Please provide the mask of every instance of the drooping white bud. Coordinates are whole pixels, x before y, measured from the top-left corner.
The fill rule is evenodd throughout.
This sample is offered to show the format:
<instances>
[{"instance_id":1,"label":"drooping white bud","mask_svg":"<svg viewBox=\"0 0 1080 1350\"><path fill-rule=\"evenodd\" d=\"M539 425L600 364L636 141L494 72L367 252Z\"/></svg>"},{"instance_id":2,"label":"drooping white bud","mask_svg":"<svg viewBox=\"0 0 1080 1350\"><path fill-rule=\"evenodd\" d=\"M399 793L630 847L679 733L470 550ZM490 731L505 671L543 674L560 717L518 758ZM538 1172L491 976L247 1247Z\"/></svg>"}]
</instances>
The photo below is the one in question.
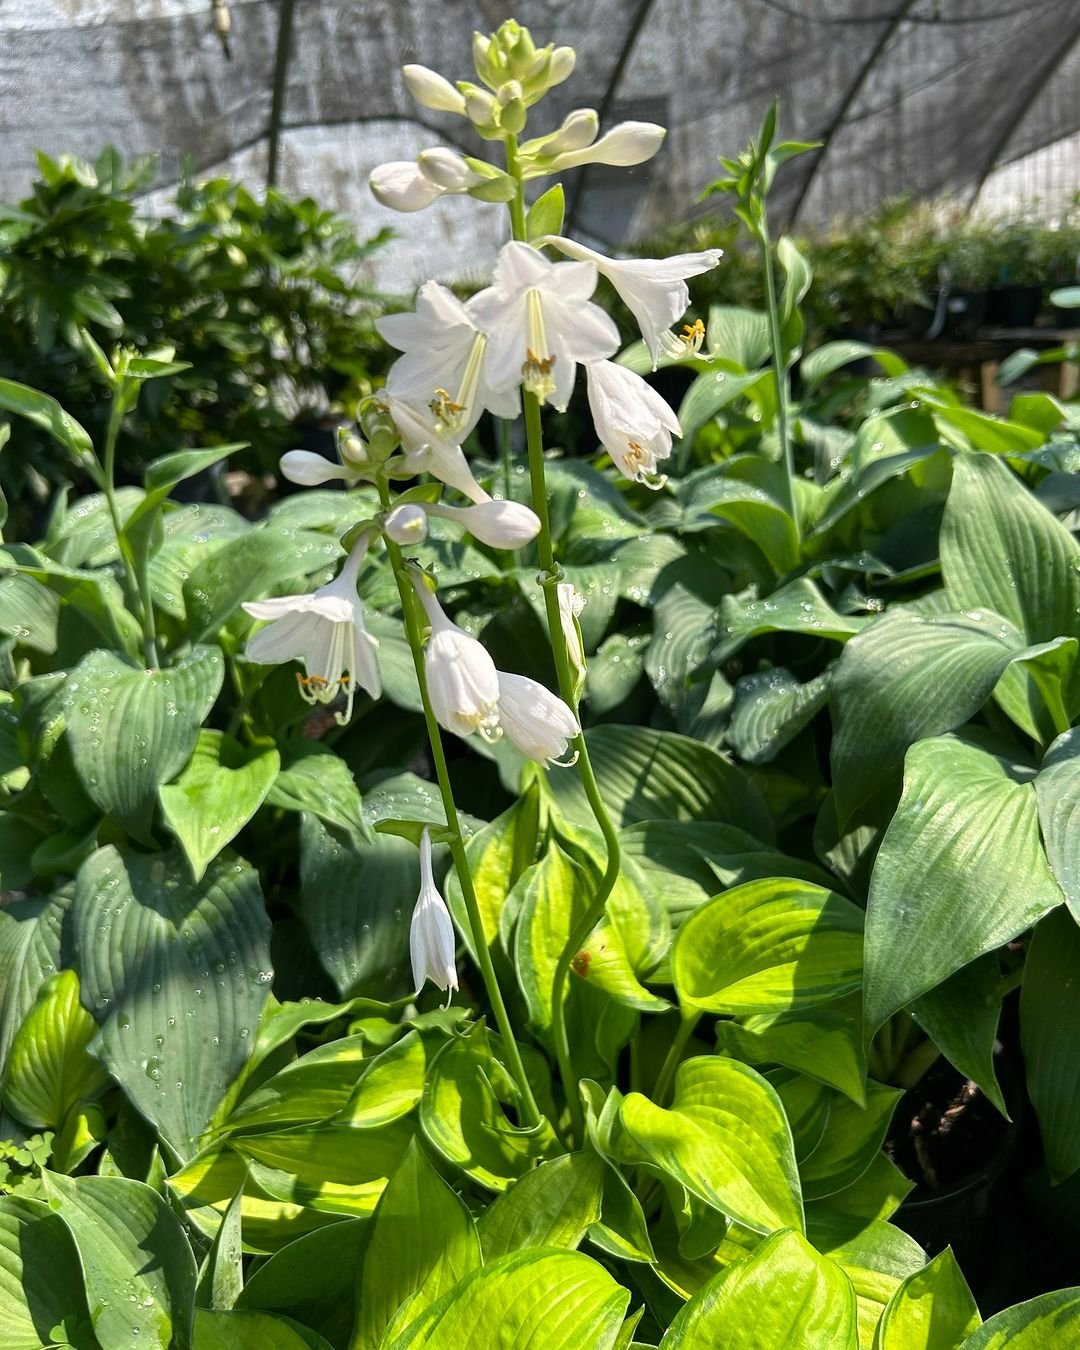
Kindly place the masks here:
<instances>
[{"instance_id":1,"label":"drooping white bud","mask_svg":"<svg viewBox=\"0 0 1080 1350\"><path fill-rule=\"evenodd\" d=\"M441 990L455 990L459 987L455 961L455 937L451 918L444 900L435 884L429 831L425 828L421 834L420 851L421 884L410 927L410 955L416 995L420 993L426 981L430 980Z\"/></svg>"},{"instance_id":2,"label":"drooping white bud","mask_svg":"<svg viewBox=\"0 0 1080 1350\"><path fill-rule=\"evenodd\" d=\"M427 537L427 514L422 506L410 502L396 507L386 517L383 528L386 535L399 545L408 546L420 543Z\"/></svg>"},{"instance_id":3,"label":"drooping white bud","mask_svg":"<svg viewBox=\"0 0 1080 1350\"><path fill-rule=\"evenodd\" d=\"M499 692L498 705L499 722L505 734L518 749L529 758L540 763L562 760L566 755L569 740L579 734L580 726L570 707L540 683L525 676L499 671L497 675Z\"/></svg>"},{"instance_id":4,"label":"drooping white bud","mask_svg":"<svg viewBox=\"0 0 1080 1350\"><path fill-rule=\"evenodd\" d=\"M281 458L279 465L282 476L289 481L302 486L317 486L338 479L355 482L359 475L353 467L332 461L317 453L301 450L293 450L285 453Z\"/></svg>"},{"instance_id":5,"label":"drooping white bud","mask_svg":"<svg viewBox=\"0 0 1080 1350\"><path fill-rule=\"evenodd\" d=\"M456 507L439 503L428 506L429 513L457 522L478 540L491 547L511 550L523 547L538 535L540 528L540 520L530 507L514 501L488 498L468 507Z\"/></svg>"},{"instance_id":6,"label":"drooping white bud","mask_svg":"<svg viewBox=\"0 0 1080 1350\"><path fill-rule=\"evenodd\" d=\"M579 681L586 675L586 664L581 635L577 620L586 602L584 598L569 581L557 584L557 591L561 628L570 662Z\"/></svg>"},{"instance_id":7,"label":"drooping white bud","mask_svg":"<svg viewBox=\"0 0 1080 1350\"><path fill-rule=\"evenodd\" d=\"M409 63L403 67L403 75L409 92L417 103L426 108L460 114L465 113L465 100L460 92L440 74L422 65Z\"/></svg>"}]
</instances>

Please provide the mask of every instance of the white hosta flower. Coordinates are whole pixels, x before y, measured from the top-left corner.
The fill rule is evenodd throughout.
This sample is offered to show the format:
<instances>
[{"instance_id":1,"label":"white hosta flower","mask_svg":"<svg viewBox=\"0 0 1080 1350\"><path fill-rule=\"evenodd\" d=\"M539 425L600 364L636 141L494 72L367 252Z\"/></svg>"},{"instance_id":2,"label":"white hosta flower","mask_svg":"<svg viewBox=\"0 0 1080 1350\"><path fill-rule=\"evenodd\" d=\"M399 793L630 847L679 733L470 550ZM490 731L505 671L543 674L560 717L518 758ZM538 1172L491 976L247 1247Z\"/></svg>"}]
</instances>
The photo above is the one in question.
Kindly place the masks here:
<instances>
[{"instance_id":1,"label":"white hosta flower","mask_svg":"<svg viewBox=\"0 0 1080 1350\"><path fill-rule=\"evenodd\" d=\"M410 502L396 507L386 517L383 528L386 535L400 545L409 546L423 542L427 535L427 514L422 506Z\"/></svg>"},{"instance_id":2,"label":"white hosta flower","mask_svg":"<svg viewBox=\"0 0 1080 1350\"><path fill-rule=\"evenodd\" d=\"M407 64L401 69L409 92L416 102L427 109L465 114L465 100L462 94L440 74L420 64Z\"/></svg>"},{"instance_id":3,"label":"white hosta flower","mask_svg":"<svg viewBox=\"0 0 1080 1350\"><path fill-rule=\"evenodd\" d=\"M661 487L662 481L655 481L657 461L667 458L671 452L673 434L682 435L677 416L661 396L641 377L624 367L609 361L603 361L587 366L589 402L595 428L603 446L619 469L626 477L650 486Z\"/></svg>"},{"instance_id":4,"label":"white hosta flower","mask_svg":"<svg viewBox=\"0 0 1080 1350\"><path fill-rule=\"evenodd\" d=\"M383 394L383 400L398 432L404 454L405 468L414 473L428 472L446 484L456 488L472 499L483 492L472 473L460 446L442 437L429 408L417 405L395 395L388 384Z\"/></svg>"},{"instance_id":5,"label":"white hosta flower","mask_svg":"<svg viewBox=\"0 0 1080 1350\"><path fill-rule=\"evenodd\" d=\"M438 438L457 445L471 432L485 408L503 418L515 418L520 410L516 390L493 390L485 368L489 339L478 326L469 308L446 288L433 280L420 287L414 311L384 316L375 323L379 334L404 354L393 365L386 385L390 393L410 403L426 407Z\"/></svg>"},{"instance_id":6,"label":"white hosta flower","mask_svg":"<svg viewBox=\"0 0 1080 1350\"><path fill-rule=\"evenodd\" d=\"M425 652L425 670L431 704L439 725L463 738L477 731L493 733L498 724L499 677L491 657L479 641L466 633L447 617L436 598L421 581L415 581L415 588L429 620L431 633Z\"/></svg>"},{"instance_id":7,"label":"white hosta flower","mask_svg":"<svg viewBox=\"0 0 1080 1350\"><path fill-rule=\"evenodd\" d=\"M586 603L585 599L570 582L563 582L556 585L561 627L570 662L579 683L586 674L586 664L581 633L577 621Z\"/></svg>"},{"instance_id":8,"label":"white hosta flower","mask_svg":"<svg viewBox=\"0 0 1080 1350\"><path fill-rule=\"evenodd\" d=\"M286 452L281 458L279 465L282 476L291 482L304 486L316 486L338 479L354 483L363 477L361 471L351 465L332 461L319 454L298 449Z\"/></svg>"},{"instance_id":9,"label":"white hosta flower","mask_svg":"<svg viewBox=\"0 0 1080 1350\"><path fill-rule=\"evenodd\" d=\"M432 864L432 852L429 831L425 828L421 834L420 851L421 886L410 925L410 952L415 993L419 994L428 979L442 990L458 990L458 980L455 961L455 935L449 911L435 883Z\"/></svg>"},{"instance_id":10,"label":"white hosta flower","mask_svg":"<svg viewBox=\"0 0 1080 1350\"><path fill-rule=\"evenodd\" d=\"M540 763L562 761L567 753L569 740L581 733L579 723L569 706L540 683L525 676L498 671L498 709L499 723L506 736L527 757Z\"/></svg>"},{"instance_id":11,"label":"white hosta flower","mask_svg":"<svg viewBox=\"0 0 1080 1350\"><path fill-rule=\"evenodd\" d=\"M424 175L415 161L393 161L377 166L369 176L369 187L380 204L394 210L405 213L423 210L446 192Z\"/></svg>"},{"instance_id":12,"label":"white hosta flower","mask_svg":"<svg viewBox=\"0 0 1080 1350\"><path fill-rule=\"evenodd\" d=\"M529 178L557 173L585 164L599 164L620 167L631 167L647 161L658 152L666 134L666 129L656 124L641 122L626 122L617 125L596 141L581 148L553 155L549 153L536 154L523 162L524 177Z\"/></svg>"},{"instance_id":13,"label":"white hosta flower","mask_svg":"<svg viewBox=\"0 0 1080 1350\"><path fill-rule=\"evenodd\" d=\"M685 279L707 272L718 264L723 254L720 249L677 255L664 259L612 259L565 237L548 235L539 243L552 246L571 258L593 263L610 281L637 321L652 358L655 369L669 329L685 312L689 304L689 292ZM703 328L700 324L686 330L683 338L673 340L699 350Z\"/></svg>"},{"instance_id":14,"label":"white hosta flower","mask_svg":"<svg viewBox=\"0 0 1080 1350\"><path fill-rule=\"evenodd\" d=\"M511 500L493 499L484 494L484 499L466 507L457 507L439 503L427 505L428 514L443 517L459 524L481 542L495 548L512 550L523 547L535 538L541 527L539 517L528 506Z\"/></svg>"},{"instance_id":15,"label":"white hosta flower","mask_svg":"<svg viewBox=\"0 0 1080 1350\"><path fill-rule=\"evenodd\" d=\"M591 299L598 277L593 264L577 262L552 264L530 245L514 241L502 247L495 267L492 286L476 295L469 304L470 313L489 338L486 366L487 381L497 390L513 388L520 383L542 403L549 402L561 412L566 409L572 391L576 364L601 360L614 353L620 343L616 324Z\"/></svg>"},{"instance_id":16,"label":"white hosta flower","mask_svg":"<svg viewBox=\"0 0 1080 1350\"><path fill-rule=\"evenodd\" d=\"M300 659L306 671L297 677L301 695L310 703L329 703L344 691L347 700L344 713L337 716L343 725L351 715L356 685L363 687L374 700L381 695L381 683L375 655L379 640L367 632L356 590L357 573L369 543L370 533L365 530L336 579L312 593L243 603L244 610L254 618L273 620L250 639L244 657L249 661L262 664L277 664Z\"/></svg>"}]
</instances>

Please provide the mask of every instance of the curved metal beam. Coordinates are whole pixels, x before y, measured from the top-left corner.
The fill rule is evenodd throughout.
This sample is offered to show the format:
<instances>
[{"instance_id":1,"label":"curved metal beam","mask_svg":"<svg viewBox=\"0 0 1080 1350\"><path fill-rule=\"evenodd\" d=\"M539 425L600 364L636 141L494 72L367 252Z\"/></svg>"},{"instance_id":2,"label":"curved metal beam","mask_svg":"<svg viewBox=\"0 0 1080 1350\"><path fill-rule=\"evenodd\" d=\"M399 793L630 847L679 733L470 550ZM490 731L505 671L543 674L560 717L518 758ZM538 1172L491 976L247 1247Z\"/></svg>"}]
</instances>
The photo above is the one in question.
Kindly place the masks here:
<instances>
[{"instance_id":1,"label":"curved metal beam","mask_svg":"<svg viewBox=\"0 0 1080 1350\"><path fill-rule=\"evenodd\" d=\"M843 126L850 108L864 87L869 74L890 43L916 0L903 0L892 14L885 28L846 94L822 138L822 145L801 186L787 217L787 229L793 227L819 170L826 159L831 144Z\"/></svg>"},{"instance_id":2,"label":"curved metal beam","mask_svg":"<svg viewBox=\"0 0 1080 1350\"><path fill-rule=\"evenodd\" d=\"M292 28L295 0L280 0L280 13L273 74L272 99L268 130L267 187L275 187L277 182L280 140L283 118L289 60L292 46Z\"/></svg>"}]
</instances>

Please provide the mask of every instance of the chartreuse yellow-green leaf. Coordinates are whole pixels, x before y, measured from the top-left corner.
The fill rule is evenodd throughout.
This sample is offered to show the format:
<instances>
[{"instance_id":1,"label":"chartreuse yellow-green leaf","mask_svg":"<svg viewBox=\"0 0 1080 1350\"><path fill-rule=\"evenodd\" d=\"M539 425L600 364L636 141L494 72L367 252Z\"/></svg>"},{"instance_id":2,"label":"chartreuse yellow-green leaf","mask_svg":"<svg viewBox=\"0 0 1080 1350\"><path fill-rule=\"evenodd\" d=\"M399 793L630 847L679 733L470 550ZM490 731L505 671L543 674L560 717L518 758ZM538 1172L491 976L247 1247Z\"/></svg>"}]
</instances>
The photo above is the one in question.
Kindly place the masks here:
<instances>
[{"instance_id":1,"label":"chartreuse yellow-green leaf","mask_svg":"<svg viewBox=\"0 0 1080 1350\"><path fill-rule=\"evenodd\" d=\"M949 1247L922 1269L904 1279L893 1294L881 1317L873 1345L875 1350L955 1350L965 1337L980 1325L981 1319L973 1296L950 1248Z\"/></svg>"},{"instance_id":2,"label":"chartreuse yellow-green leaf","mask_svg":"<svg viewBox=\"0 0 1080 1350\"><path fill-rule=\"evenodd\" d=\"M782 1231L765 1241L748 1256L732 1263L702 1287L677 1315L661 1342L660 1350L702 1350L706 1347L721 1347L725 1350L760 1350L764 1347L811 1347L832 1350L858 1350L856 1323L856 1293L842 1269L817 1253L798 1232Z\"/></svg>"},{"instance_id":3,"label":"chartreuse yellow-green leaf","mask_svg":"<svg viewBox=\"0 0 1080 1350\"><path fill-rule=\"evenodd\" d=\"M376 1350L387 1328L404 1307L410 1323L483 1262L475 1223L466 1205L435 1170L414 1139L389 1180L376 1208L359 1278L357 1300L358 1314L350 1350Z\"/></svg>"},{"instance_id":4,"label":"chartreuse yellow-green leaf","mask_svg":"<svg viewBox=\"0 0 1080 1350\"><path fill-rule=\"evenodd\" d=\"M542 1248L508 1254L471 1273L399 1336L380 1350L504 1350L508 1347L551 1350L616 1350L630 1294L598 1263L580 1252Z\"/></svg>"},{"instance_id":5,"label":"chartreuse yellow-green leaf","mask_svg":"<svg viewBox=\"0 0 1080 1350\"><path fill-rule=\"evenodd\" d=\"M964 1340L959 1350L1056 1350L1076 1344L1080 1338L1080 1287L1071 1287L1042 1295L998 1313Z\"/></svg>"},{"instance_id":6,"label":"chartreuse yellow-green leaf","mask_svg":"<svg viewBox=\"0 0 1080 1350\"><path fill-rule=\"evenodd\" d=\"M590 1227L601 1219L607 1165L597 1153L590 1150L568 1154L545 1162L520 1178L485 1210L479 1221L479 1234L486 1262L520 1249L540 1247L576 1248Z\"/></svg>"},{"instance_id":7,"label":"chartreuse yellow-green leaf","mask_svg":"<svg viewBox=\"0 0 1080 1350\"><path fill-rule=\"evenodd\" d=\"M260 1311L213 1311L199 1309L195 1315L193 1350L275 1350L332 1350L330 1343L317 1333L287 1318Z\"/></svg>"},{"instance_id":8,"label":"chartreuse yellow-green leaf","mask_svg":"<svg viewBox=\"0 0 1080 1350\"><path fill-rule=\"evenodd\" d=\"M109 1077L87 1048L97 1029L93 1017L80 1004L78 975L71 969L54 974L41 988L32 1008L14 1036L2 1095L7 1106L25 1125L58 1130L73 1105L100 1092Z\"/></svg>"},{"instance_id":9,"label":"chartreuse yellow-green leaf","mask_svg":"<svg viewBox=\"0 0 1080 1350\"><path fill-rule=\"evenodd\" d=\"M830 1002L859 989L862 976L863 911L839 894L808 882L779 877L747 882L717 896L692 914L680 928L673 952L673 977L683 1009L738 1015L790 1013Z\"/></svg>"},{"instance_id":10,"label":"chartreuse yellow-green leaf","mask_svg":"<svg viewBox=\"0 0 1080 1350\"><path fill-rule=\"evenodd\" d=\"M674 1179L707 1204L759 1232L768 1233L782 1227L803 1229L802 1200L791 1131L775 1089L760 1075L742 1062L718 1057L696 1057L684 1062L677 1071L673 1106L666 1110L638 1092L626 1095L619 1108L619 1124L635 1157L625 1159L647 1164Z\"/></svg>"}]
</instances>

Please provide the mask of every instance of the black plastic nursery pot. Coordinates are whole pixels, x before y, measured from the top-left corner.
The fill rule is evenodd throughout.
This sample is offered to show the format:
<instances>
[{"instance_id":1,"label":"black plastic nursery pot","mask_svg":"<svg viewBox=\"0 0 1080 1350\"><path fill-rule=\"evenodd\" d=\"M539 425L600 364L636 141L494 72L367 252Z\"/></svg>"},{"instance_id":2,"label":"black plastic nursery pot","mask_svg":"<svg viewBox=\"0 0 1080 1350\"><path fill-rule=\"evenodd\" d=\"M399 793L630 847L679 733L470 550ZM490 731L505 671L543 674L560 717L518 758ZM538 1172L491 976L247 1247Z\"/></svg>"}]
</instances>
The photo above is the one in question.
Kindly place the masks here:
<instances>
[{"instance_id":1,"label":"black plastic nursery pot","mask_svg":"<svg viewBox=\"0 0 1080 1350\"><path fill-rule=\"evenodd\" d=\"M1055 305L1052 309L1053 319L1053 326L1057 328L1071 330L1080 328L1080 308L1075 307L1067 308L1060 307Z\"/></svg>"},{"instance_id":2,"label":"black plastic nursery pot","mask_svg":"<svg viewBox=\"0 0 1080 1350\"><path fill-rule=\"evenodd\" d=\"M1006 328L1026 328L1034 326L1042 304L1043 288L1039 285L1011 285L994 288L989 294L988 318L991 323Z\"/></svg>"},{"instance_id":3,"label":"black plastic nursery pot","mask_svg":"<svg viewBox=\"0 0 1080 1350\"><path fill-rule=\"evenodd\" d=\"M956 340L968 340L974 337L978 329L985 321L988 305L988 297L985 292L963 291L950 291L945 299L944 323L941 336Z\"/></svg>"}]
</instances>

